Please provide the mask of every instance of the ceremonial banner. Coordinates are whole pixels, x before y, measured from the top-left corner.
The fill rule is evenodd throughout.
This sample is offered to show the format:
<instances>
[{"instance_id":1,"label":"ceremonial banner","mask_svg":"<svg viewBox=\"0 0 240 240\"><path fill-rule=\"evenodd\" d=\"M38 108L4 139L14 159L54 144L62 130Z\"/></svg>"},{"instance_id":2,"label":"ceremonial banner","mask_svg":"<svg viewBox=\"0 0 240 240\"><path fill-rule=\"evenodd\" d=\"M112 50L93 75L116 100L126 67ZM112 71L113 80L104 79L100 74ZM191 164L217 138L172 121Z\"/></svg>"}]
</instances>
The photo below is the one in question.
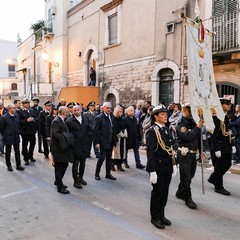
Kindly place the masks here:
<instances>
[{"instance_id":1,"label":"ceremonial banner","mask_svg":"<svg viewBox=\"0 0 240 240\"><path fill-rule=\"evenodd\" d=\"M220 102L216 87L213 68L212 61L212 36L207 33L204 35L204 39L199 39L199 26L203 27L197 23L194 24L192 21L186 20L187 42L188 73L188 78L190 89L190 101L193 119L194 119L196 123L200 120L199 114L203 113L204 123L208 131L213 132L215 127L212 118L212 114L215 113L219 119L223 121L225 116Z\"/></svg>"}]
</instances>

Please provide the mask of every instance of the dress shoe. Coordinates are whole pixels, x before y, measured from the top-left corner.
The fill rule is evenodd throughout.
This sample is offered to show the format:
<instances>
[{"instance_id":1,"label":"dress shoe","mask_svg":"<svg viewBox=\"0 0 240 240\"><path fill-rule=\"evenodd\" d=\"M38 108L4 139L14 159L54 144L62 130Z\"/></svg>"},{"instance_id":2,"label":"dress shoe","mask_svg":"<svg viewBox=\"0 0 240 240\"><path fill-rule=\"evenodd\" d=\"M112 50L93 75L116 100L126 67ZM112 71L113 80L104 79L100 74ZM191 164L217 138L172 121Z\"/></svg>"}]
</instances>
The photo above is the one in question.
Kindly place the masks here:
<instances>
[{"instance_id":1,"label":"dress shoe","mask_svg":"<svg viewBox=\"0 0 240 240\"><path fill-rule=\"evenodd\" d=\"M121 164L118 164L117 167L118 171L126 172L125 171L124 169L123 169Z\"/></svg>"},{"instance_id":2,"label":"dress shoe","mask_svg":"<svg viewBox=\"0 0 240 240\"><path fill-rule=\"evenodd\" d=\"M140 164L135 167L139 169L144 169L146 167L144 165Z\"/></svg>"},{"instance_id":3,"label":"dress shoe","mask_svg":"<svg viewBox=\"0 0 240 240\"><path fill-rule=\"evenodd\" d=\"M82 189L82 186L80 182L78 181L74 181L74 184L73 185L75 188Z\"/></svg>"},{"instance_id":4,"label":"dress shoe","mask_svg":"<svg viewBox=\"0 0 240 240\"><path fill-rule=\"evenodd\" d=\"M63 184L62 187L66 189L67 188L69 188L67 186ZM57 185L56 181L55 180L54 185L58 186Z\"/></svg>"},{"instance_id":5,"label":"dress shoe","mask_svg":"<svg viewBox=\"0 0 240 240\"><path fill-rule=\"evenodd\" d=\"M100 180L100 176L99 175L95 175L95 179L98 180Z\"/></svg>"},{"instance_id":6,"label":"dress shoe","mask_svg":"<svg viewBox=\"0 0 240 240\"><path fill-rule=\"evenodd\" d=\"M9 170L7 171L13 171L13 169L10 165L7 169Z\"/></svg>"},{"instance_id":7,"label":"dress shoe","mask_svg":"<svg viewBox=\"0 0 240 240\"><path fill-rule=\"evenodd\" d=\"M39 153L43 153L43 150L39 149L41 150L38 150Z\"/></svg>"},{"instance_id":8,"label":"dress shoe","mask_svg":"<svg viewBox=\"0 0 240 240\"><path fill-rule=\"evenodd\" d=\"M164 217L160 218L161 221L164 225L169 226L171 225L171 221Z\"/></svg>"},{"instance_id":9,"label":"dress shoe","mask_svg":"<svg viewBox=\"0 0 240 240\"><path fill-rule=\"evenodd\" d=\"M25 165L29 165L29 160L26 160L25 163Z\"/></svg>"},{"instance_id":10,"label":"dress shoe","mask_svg":"<svg viewBox=\"0 0 240 240\"><path fill-rule=\"evenodd\" d=\"M81 178L80 177L79 182L83 185L87 185L87 182Z\"/></svg>"},{"instance_id":11,"label":"dress shoe","mask_svg":"<svg viewBox=\"0 0 240 240\"><path fill-rule=\"evenodd\" d=\"M197 204L193 201L191 197L189 199L188 197L185 201L186 206L187 206L191 209L196 209L197 208Z\"/></svg>"},{"instance_id":12,"label":"dress shoe","mask_svg":"<svg viewBox=\"0 0 240 240\"><path fill-rule=\"evenodd\" d=\"M37 161L33 158L29 159L32 161L30 162L35 162Z\"/></svg>"},{"instance_id":13,"label":"dress shoe","mask_svg":"<svg viewBox=\"0 0 240 240\"><path fill-rule=\"evenodd\" d=\"M214 185L214 180L213 179L209 177L208 180L209 183Z\"/></svg>"},{"instance_id":14,"label":"dress shoe","mask_svg":"<svg viewBox=\"0 0 240 240\"><path fill-rule=\"evenodd\" d=\"M20 166L17 166L16 169L21 171L24 170L24 167Z\"/></svg>"},{"instance_id":15,"label":"dress shoe","mask_svg":"<svg viewBox=\"0 0 240 240\"><path fill-rule=\"evenodd\" d=\"M96 155L96 158L99 158L100 156L101 155Z\"/></svg>"},{"instance_id":16,"label":"dress shoe","mask_svg":"<svg viewBox=\"0 0 240 240\"><path fill-rule=\"evenodd\" d=\"M125 164L124 162L125 168L130 168L130 167L127 162Z\"/></svg>"},{"instance_id":17,"label":"dress shoe","mask_svg":"<svg viewBox=\"0 0 240 240\"><path fill-rule=\"evenodd\" d=\"M110 174L108 174L104 177L111 180L115 180L117 179Z\"/></svg>"},{"instance_id":18,"label":"dress shoe","mask_svg":"<svg viewBox=\"0 0 240 240\"><path fill-rule=\"evenodd\" d=\"M230 194L230 192L229 192L223 188L221 189L216 189L215 187L215 192L223 195L229 196Z\"/></svg>"},{"instance_id":19,"label":"dress shoe","mask_svg":"<svg viewBox=\"0 0 240 240\"><path fill-rule=\"evenodd\" d=\"M159 220L157 220L151 219L151 223L157 228L160 229L164 229L165 227L165 225Z\"/></svg>"},{"instance_id":20,"label":"dress shoe","mask_svg":"<svg viewBox=\"0 0 240 240\"><path fill-rule=\"evenodd\" d=\"M111 164L111 171L116 171L114 164Z\"/></svg>"},{"instance_id":21,"label":"dress shoe","mask_svg":"<svg viewBox=\"0 0 240 240\"><path fill-rule=\"evenodd\" d=\"M64 188L60 188L59 190L58 188L58 192L64 194L69 194L71 192L69 191Z\"/></svg>"},{"instance_id":22,"label":"dress shoe","mask_svg":"<svg viewBox=\"0 0 240 240\"><path fill-rule=\"evenodd\" d=\"M49 159L49 156L47 155L45 155L45 159Z\"/></svg>"},{"instance_id":23,"label":"dress shoe","mask_svg":"<svg viewBox=\"0 0 240 240\"><path fill-rule=\"evenodd\" d=\"M184 196L183 196L179 190L178 189L175 195L176 197L180 199L185 200Z\"/></svg>"}]
</instances>

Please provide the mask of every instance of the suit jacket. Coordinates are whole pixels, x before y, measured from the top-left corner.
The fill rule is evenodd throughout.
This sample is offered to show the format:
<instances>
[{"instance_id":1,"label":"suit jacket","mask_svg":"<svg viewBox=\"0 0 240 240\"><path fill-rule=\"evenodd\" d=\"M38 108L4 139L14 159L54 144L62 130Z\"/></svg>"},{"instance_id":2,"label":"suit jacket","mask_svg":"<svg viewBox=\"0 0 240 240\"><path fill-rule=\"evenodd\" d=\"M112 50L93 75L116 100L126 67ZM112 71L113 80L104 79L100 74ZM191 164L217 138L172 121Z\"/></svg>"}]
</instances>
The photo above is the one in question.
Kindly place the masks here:
<instances>
[{"instance_id":1,"label":"suit jacket","mask_svg":"<svg viewBox=\"0 0 240 240\"><path fill-rule=\"evenodd\" d=\"M93 136L94 127L95 123L95 118L96 118L98 114L95 110L92 114L90 111L88 111L83 114L83 115L86 120L87 120L88 124L88 134L89 136Z\"/></svg>"},{"instance_id":2,"label":"suit jacket","mask_svg":"<svg viewBox=\"0 0 240 240\"><path fill-rule=\"evenodd\" d=\"M74 142L72 147L73 149L73 153L75 158L78 159L82 158L86 158L87 154L88 154L86 150L88 149L88 124L87 120L82 117L82 123L79 122L73 114L70 118L68 118L66 122L70 133L72 133L74 137Z\"/></svg>"},{"instance_id":3,"label":"suit jacket","mask_svg":"<svg viewBox=\"0 0 240 240\"><path fill-rule=\"evenodd\" d=\"M114 116L111 114L110 113L111 123L109 118L104 114L106 113L102 113L95 118L94 135L94 143L96 144L100 144L100 148L105 149L112 149L113 145L117 144L116 143L116 136L115 131Z\"/></svg>"},{"instance_id":4,"label":"suit jacket","mask_svg":"<svg viewBox=\"0 0 240 240\"><path fill-rule=\"evenodd\" d=\"M16 114L13 116L12 116L8 113L2 117L3 129L2 134L3 132L3 139L4 145L12 145L19 144L20 140L20 138L19 133L20 135L19 126L19 118L18 114Z\"/></svg>"},{"instance_id":5,"label":"suit jacket","mask_svg":"<svg viewBox=\"0 0 240 240\"><path fill-rule=\"evenodd\" d=\"M64 133L68 133L68 129L66 123L58 116L56 116L52 122L51 125L51 135L50 148L52 155L53 153L54 162L63 162L61 163L68 162L73 162L73 154L71 146L68 146L68 145L64 136Z\"/></svg>"},{"instance_id":6,"label":"suit jacket","mask_svg":"<svg viewBox=\"0 0 240 240\"><path fill-rule=\"evenodd\" d=\"M45 126L45 130L46 138L50 137L51 125L52 121L54 120L55 116L51 115L49 115L46 117Z\"/></svg>"},{"instance_id":7,"label":"suit jacket","mask_svg":"<svg viewBox=\"0 0 240 240\"><path fill-rule=\"evenodd\" d=\"M35 119L38 125L38 119L39 121L38 117L39 119L39 114L43 109L41 106L35 107L34 106L30 109L32 109L35 115Z\"/></svg>"},{"instance_id":8,"label":"suit jacket","mask_svg":"<svg viewBox=\"0 0 240 240\"><path fill-rule=\"evenodd\" d=\"M35 134L37 129L36 121L28 122L27 121L28 118L31 117L36 118L34 111L31 109L26 110L24 109L20 109L18 112L19 118L20 130L20 134L23 135L28 135Z\"/></svg>"},{"instance_id":9,"label":"suit jacket","mask_svg":"<svg viewBox=\"0 0 240 240\"><path fill-rule=\"evenodd\" d=\"M170 131L167 127L164 129L160 128L158 125L154 124L149 130L147 133L146 137L147 145L147 166L146 170L150 173L151 172L155 172L155 170L158 174L165 175L172 174L173 169L172 160L172 156L167 153L158 143L156 135L154 128L156 127L160 134L163 141L164 141L165 145L169 147L173 146L174 141L173 140L172 135Z\"/></svg>"},{"instance_id":10,"label":"suit jacket","mask_svg":"<svg viewBox=\"0 0 240 240\"><path fill-rule=\"evenodd\" d=\"M127 115L123 118L125 126L125 127L127 130L128 136L126 144L127 145L127 149L132 149L139 148L138 130L137 123L137 119L135 117L131 118Z\"/></svg>"},{"instance_id":11,"label":"suit jacket","mask_svg":"<svg viewBox=\"0 0 240 240\"><path fill-rule=\"evenodd\" d=\"M44 135L46 134L46 129L45 125L46 123L46 119L49 114L49 112L47 112L44 110L42 110L39 114L38 120L39 128L39 129L43 136Z\"/></svg>"}]
</instances>

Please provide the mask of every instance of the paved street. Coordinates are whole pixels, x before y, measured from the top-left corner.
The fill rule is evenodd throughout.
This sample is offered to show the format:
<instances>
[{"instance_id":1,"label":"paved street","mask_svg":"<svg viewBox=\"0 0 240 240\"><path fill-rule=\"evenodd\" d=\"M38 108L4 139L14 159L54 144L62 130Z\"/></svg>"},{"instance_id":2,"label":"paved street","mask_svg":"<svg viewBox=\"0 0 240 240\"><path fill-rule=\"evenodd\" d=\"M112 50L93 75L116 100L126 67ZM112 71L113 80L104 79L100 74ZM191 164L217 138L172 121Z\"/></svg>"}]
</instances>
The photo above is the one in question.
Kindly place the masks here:
<instances>
[{"instance_id":1,"label":"paved street","mask_svg":"<svg viewBox=\"0 0 240 240\"><path fill-rule=\"evenodd\" d=\"M117 181L108 180L104 178L105 168L101 171L102 180L97 182L94 178L96 159L92 158L87 160L85 179L89 184L81 190L77 189L72 186L71 168L69 167L64 180L70 191L70 195L58 194L53 184L54 180L53 168L50 161L44 160L43 155L35 154L37 161L27 166L24 172L15 171L8 173L3 158L0 159L0 174L1 178L0 193L0 224L1 240L18 240L22 239L41 240L69 239L74 240L103 240L107 239L114 240L135 240L139 239L148 240L181 240L226 239L230 240L239 239L240 232L239 228L240 222L240 175L228 173L225 177L225 188L233 194L229 198L215 193L212 186L206 182L209 172L205 171L206 195L201 194L200 168L197 169L197 173L192 185L193 198L199 206L198 210L192 210L186 207L183 201L174 197L179 179L179 174L172 181L166 215L172 222L172 226L160 231L151 225L149 213L149 200L151 188L146 171L135 169L132 153L130 153L130 160L131 168L124 173L118 172L112 174L117 177ZM146 157L142 152L141 156L144 164L146 163Z\"/></svg>"}]
</instances>

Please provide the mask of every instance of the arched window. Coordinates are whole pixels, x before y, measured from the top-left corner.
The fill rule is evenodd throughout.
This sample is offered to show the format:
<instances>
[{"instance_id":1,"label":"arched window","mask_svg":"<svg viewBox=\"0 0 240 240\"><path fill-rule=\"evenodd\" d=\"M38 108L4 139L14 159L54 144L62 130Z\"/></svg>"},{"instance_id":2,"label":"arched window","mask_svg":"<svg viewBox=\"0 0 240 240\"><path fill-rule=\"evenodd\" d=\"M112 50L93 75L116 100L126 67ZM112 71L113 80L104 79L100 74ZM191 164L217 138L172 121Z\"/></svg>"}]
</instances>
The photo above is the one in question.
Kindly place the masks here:
<instances>
[{"instance_id":1,"label":"arched window","mask_svg":"<svg viewBox=\"0 0 240 240\"><path fill-rule=\"evenodd\" d=\"M159 87L159 101L160 101L167 106L169 103L174 101L174 83L173 79L174 73L172 69L168 68L164 68L159 71L160 82Z\"/></svg>"},{"instance_id":2,"label":"arched window","mask_svg":"<svg viewBox=\"0 0 240 240\"><path fill-rule=\"evenodd\" d=\"M11 86L11 90L13 91L17 91L17 84L16 83L12 83Z\"/></svg>"},{"instance_id":3,"label":"arched window","mask_svg":"<svg viewBox=\"0 0 240 240\"><path fill-rule=\"evenodd\" d=\"M107 95L106 101L111 103L112 107L113 110L116 106L116 96L113 94L111 93Z\"/></svg>"}]
</instances>

